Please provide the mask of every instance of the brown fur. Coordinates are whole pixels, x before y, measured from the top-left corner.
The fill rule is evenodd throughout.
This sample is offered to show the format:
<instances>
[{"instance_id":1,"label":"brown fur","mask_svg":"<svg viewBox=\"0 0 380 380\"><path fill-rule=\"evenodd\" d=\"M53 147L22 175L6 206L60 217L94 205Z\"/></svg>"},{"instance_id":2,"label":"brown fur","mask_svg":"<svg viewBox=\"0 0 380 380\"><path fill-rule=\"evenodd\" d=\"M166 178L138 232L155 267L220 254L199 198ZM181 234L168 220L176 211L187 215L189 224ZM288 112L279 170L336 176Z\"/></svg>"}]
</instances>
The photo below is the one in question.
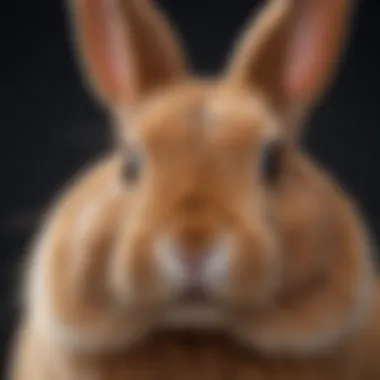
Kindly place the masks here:
<instances>
[{"instance_id":1,"label":"brown fur","mask_svg":"<svg viewBox=\"0 0 380 380\"><path fill-rule=\"evenodd\" d=\"M269 358L235 344L222 334L168 334L155 336L148 342L128 352L120 352L97 355L72 355L66 352L56 352L45 346L39 338L34 337L29 330L24 332L22 347L25 352L21 352L22 364L16 367L14 379L37 379L41 380L74 378L85 379L123 380L128 379L138 380L165 379L169 380L197 378L207 380L233 379L240 380L268 380L298 380L317 379L330 380L363 379L374 380L379 377L380 369L377 358L380 338L378 323L380 309L378 305L372 314L371 321L364 333L333 353L329 353L312 358Z\"/></svg>"},{"instance_id":2,"label":"brown fur","mask_svg":"<svg viewBox=\"0 0 380 380\"><path fill-rule=\"evenodd\" d=\"M211 379L316 380L377 379L380 374L376 356L380 343L378 319L380 315L379 290L365 227L352 201L318 165L299 148L289 127L299 127L300 118L316 99L331 73L348 23L348 1L272 0L242 40L232 57L225 76L206 80L192 77L160 13L146 1L117 1L120 12L104 11L104 1L77 0L73 12L84 69L114 118L120 143L118 149L75 179L54 204L34 247L26 283L26 308L15 345L11 371L13 380L82 379L120 380L167 379ZM172 314L169 283L154 254L159 236L166 233L181 244L186 264L196 260L202 249L220 234L231 236L225 275L217 286L206 288L216 305L225 323L212 329L187 328L173 332L160 324L163 314ZM280 147L280 176L274 185L263 181L261 153L273 141ZM310 65L302 68L297 78L288 73L286 64L300 65L300 49L291 49L299 37L298 20L304 37L314 49ZM136 184L128 184L122 177L123 164L136 151L140 160L142 172ZM306 19L321 25L326 21L326 36L301 23ZM127 67L114 67L116 56ZM110 19L120 29L109 30ZM277 57L278 53L289 58L289 63Z\"/></svg>"}]
</instances>

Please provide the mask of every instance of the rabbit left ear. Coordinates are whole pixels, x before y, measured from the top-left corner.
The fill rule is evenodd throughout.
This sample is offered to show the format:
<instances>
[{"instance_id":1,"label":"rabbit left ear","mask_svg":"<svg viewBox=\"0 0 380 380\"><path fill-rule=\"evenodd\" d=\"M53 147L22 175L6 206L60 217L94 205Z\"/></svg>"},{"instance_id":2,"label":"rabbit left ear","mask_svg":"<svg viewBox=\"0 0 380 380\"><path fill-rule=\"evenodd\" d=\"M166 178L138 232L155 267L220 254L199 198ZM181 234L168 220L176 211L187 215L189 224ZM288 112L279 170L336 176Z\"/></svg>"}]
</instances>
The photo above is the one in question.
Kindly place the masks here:
<instances>
[{"instance_id":1,"label":"rabbit left ear","mask_svg":"<svg viewBox=\"0 0 380 380\"><path fill-rule=\"evenodd\" d=\"M281 106L304 105L310 105L322 94L333 74L349 24L350 0L269 0L254 24L248 28L236 50L228 67L229 79L246 87L251 86L257 87L265 93L274 104Z\"/></svg>"},{"instance_id":2,"label":"rabbit left ear","mask_svg":"<svg viewBox=\"0 0 380 380\"><path fill-rule=\"evenodd\" d=\"M75 34L79 56L83 65L83 74L90 82L97 96L110 107L122 102L127 105L134 104L159 87L168 85L185 77L187 73L187 61L184 56L179 42L167 19L151 0L68 0L72 14L72 24Z\"/></svg>"}]
</instances>

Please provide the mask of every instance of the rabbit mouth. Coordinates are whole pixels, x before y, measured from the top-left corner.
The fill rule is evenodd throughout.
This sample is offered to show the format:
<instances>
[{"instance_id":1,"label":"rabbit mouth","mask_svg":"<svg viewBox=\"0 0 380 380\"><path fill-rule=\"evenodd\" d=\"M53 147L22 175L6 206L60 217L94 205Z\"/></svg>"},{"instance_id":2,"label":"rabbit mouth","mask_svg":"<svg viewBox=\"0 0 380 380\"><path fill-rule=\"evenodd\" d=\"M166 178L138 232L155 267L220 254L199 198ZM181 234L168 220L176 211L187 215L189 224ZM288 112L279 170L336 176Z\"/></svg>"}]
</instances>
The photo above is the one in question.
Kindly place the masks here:
<instances>
[{"instance_id":1,"label":"rabbit mouth","mask_svg":"<svg viewBox=\"0 0 380 380\"><path fill-rule=\"evenodd\" d=\"M220 309L211 304L205 303L182 303L174 306L164 312L158 322L159 329L170 330L197 330L201 329L214 330L218 330L224 326L225 324L224 316Z\"/></svg>"},{"instance_id":2,"label":"rabbit mouth","mask_svg":"<svg viewBox=\"0 0 380 380\"><path fill-rule=\"evenodd\" d=\"M204 306L213 303L213 300L211 296L205 291L200 287L194 287L187 289L181 293L176 301L177 304L182 305Z\"/></svg>"},{"instance_id":3,"label":"rabbit mouth","mask_svg":"<svg viewBox=\"0 0 380 380\"><path fill-rule=\"evenodd\" d=\"M224 314L215 298L211 296L208 292L200 287L191 287L183 291L175 297L169 305L165 309L159 321L159 326L164 328L175 329L205 329L219 329L223 323L224 319Z\"/></svg>"}]
</instances>

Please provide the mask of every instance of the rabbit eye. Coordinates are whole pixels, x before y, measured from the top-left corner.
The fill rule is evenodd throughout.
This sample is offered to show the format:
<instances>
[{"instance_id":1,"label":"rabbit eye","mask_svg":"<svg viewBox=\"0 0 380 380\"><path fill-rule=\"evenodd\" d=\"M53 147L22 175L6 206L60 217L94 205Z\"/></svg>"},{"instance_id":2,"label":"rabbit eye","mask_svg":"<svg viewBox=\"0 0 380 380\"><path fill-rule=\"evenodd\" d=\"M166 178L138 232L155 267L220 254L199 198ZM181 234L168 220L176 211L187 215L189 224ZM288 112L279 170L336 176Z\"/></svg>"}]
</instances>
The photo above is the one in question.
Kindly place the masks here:
<instances>
[{"instance_id":1,"label":"rabbit eye","mask_svg":"<svg viewBox=\"0 0 380 380\"><path fill-rule=\"evenodd\" d=\"M126 159L123 165L122 169L122 173L123 177L127 182L132 183L136 182L139 178L141 168L140 167L141 165L139 156L136 154L130 154Z\"/></svg>"},{"instance_id":2,"label":"rabbit eye","mask_svg":"<svg viewBox=\"0 0 380 380\"><path fill-rule=\"evenodd\" d=\"M280 144L276 142L277 143L271 143L265 146L262 152L261 159L261 168L263 177L266 183L270 184L274 184L279 178L281 174L282 152L282 148Z\"/></svg>"}]
</instances>

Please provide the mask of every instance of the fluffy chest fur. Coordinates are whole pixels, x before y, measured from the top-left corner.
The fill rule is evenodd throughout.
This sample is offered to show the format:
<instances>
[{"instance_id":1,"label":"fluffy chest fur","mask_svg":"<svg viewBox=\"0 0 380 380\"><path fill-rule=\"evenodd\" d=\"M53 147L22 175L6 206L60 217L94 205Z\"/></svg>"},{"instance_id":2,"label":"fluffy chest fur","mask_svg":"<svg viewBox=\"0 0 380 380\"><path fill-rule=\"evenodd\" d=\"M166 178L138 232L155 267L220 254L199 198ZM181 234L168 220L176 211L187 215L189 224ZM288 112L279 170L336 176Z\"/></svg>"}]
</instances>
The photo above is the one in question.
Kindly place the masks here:
<instances>
[{"instance_id":1,"label":"fluffy chest fur","mask_svg":"<svg viewBox=\"0 0 380 380\"><path fill-rule=\"evenodd\" d=\"M42 344L41 340L35 341L31 332L25 332L21 337L23 349L23 363L18 367L17 380L28 373L28 378L42 380L54 379L59 380L160 380L185 380L189 379L210 380L311 380L342 380L377 379L376 362L375 358L379 348L377 343L379 340L377 331L372 329L372 322L370 322L367 330L337 350L322 354L317 357L303 358L269 358L235 344L226 336L214 333L210 334L205 333L193 334L167 333L153 337L131 350L123 352L84 356L59 352ZM371 320L375 322L379 311L377 306Z\"/></svg>"}]
</instances>

